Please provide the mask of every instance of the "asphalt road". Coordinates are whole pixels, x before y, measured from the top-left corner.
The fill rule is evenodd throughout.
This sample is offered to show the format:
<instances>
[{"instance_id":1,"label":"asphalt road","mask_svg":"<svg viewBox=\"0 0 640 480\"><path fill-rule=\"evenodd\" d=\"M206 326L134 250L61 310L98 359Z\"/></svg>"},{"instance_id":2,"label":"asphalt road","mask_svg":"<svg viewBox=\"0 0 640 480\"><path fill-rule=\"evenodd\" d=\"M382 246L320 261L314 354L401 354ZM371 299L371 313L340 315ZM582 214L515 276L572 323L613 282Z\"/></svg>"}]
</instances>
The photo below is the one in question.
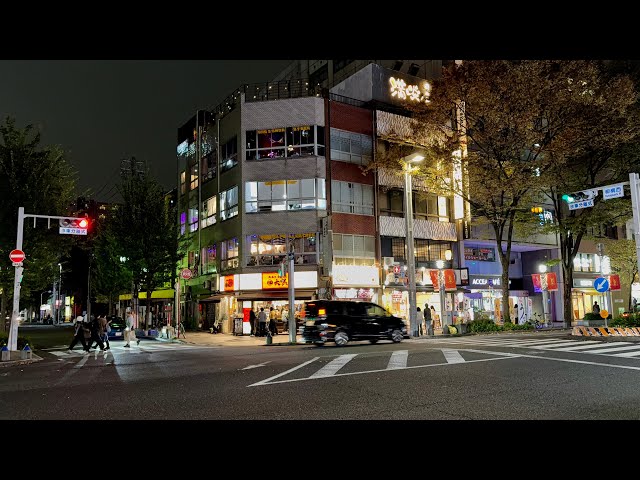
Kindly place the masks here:
<instances>
[{"instance_id":1,"label":"asphalt road","mask_svg":"<svg viewBox=\"0 0 640 480\"><path fill-rule=\"evenodd\" d=\"M354 343L342 348L333 346L231 347L202 347L146 341L129 349L114 341L110 352L82 355L80 351L70 354L60 347L42 354L46 360L25 366L0 369L0 419L126 419L323 420L443 420L640 419L640 343L594 343L588 339L571 338L566 334L541 334L477 336L404 341L400 343Z\"/></svg>"}]
</instances>

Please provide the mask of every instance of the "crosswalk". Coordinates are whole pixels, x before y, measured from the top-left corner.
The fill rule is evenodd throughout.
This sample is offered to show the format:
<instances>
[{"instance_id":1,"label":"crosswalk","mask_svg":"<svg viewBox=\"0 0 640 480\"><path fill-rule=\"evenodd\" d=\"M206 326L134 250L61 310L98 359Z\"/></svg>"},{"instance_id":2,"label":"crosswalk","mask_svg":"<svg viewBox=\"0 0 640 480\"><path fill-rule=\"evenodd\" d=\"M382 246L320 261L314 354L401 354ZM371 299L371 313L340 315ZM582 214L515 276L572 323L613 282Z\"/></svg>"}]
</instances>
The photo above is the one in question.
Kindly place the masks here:
<instances>
[{"instance_id":1,"label":"crosswalk","mask_svg":"<svg viewBox=\"0 0 640 480\"><path fill-rule=\"evenodd\" d=\"M124 344L119 344L111 341L109 350L102 352L98 349L91 351L90 355L107 355L110 353L114 355L118 355L122 354L127 355L134 354L132 355L157 352L164 352L180 350L190 350L203 348L196 345L190 345L178 343L168 343L156 341L144 341L137 345L133 344L129 347L124 347ZM74 350L70 351L65 348L50 350L47 353L51 354L61 359L68 359L86 356L81 347L77 345Z\"/></svg>"},{"instance_id":2,"label":"crosswalk","mask_svg":"<svg viewBox=\"0 0 640 480\"><path fill-rule=\"evenodd\" d=\"M502 336L493 338L481 337L464 337L450 340L449 342L455 344L500 347L513 347L547 351L579 353L610 356L624 358L636 358L640 359L640 342L630 342L626 341L608 342L593 340L569 339L565 335L561 338L549 336L545 338L534 338L530 339L522 338L510 338Z\"/></svg>"}]
</instances>

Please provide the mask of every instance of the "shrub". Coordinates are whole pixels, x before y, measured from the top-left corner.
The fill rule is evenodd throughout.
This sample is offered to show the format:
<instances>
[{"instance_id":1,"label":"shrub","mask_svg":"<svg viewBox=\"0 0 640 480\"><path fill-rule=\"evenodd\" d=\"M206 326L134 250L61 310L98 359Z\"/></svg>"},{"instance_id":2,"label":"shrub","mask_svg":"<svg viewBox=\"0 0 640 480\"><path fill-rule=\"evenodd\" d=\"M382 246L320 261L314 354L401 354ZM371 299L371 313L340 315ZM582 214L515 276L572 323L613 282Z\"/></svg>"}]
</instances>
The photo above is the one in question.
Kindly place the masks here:
<instances>
[{"instance_id":1,"label":"shrub","mask_svg":"<svg viewBox=\"0 0 640 480\"><path fill-rule=\"evenodd\" d=\"M32 341L27 337L22 336L18 336L17 341L17 346L18 350L22 350L27 343L28 343L31 349L33 349L34 345ZM0 345L8 345L8 333L4 332L0 332Z\"/></svg>"},{"instance_id":2,"label":"shrub","mask_svg":"<svg viewBox=\"0 0 640 480\"><path fill-rule=\"evenodd\" d=\"M603 318L599 315L601 314L596 314L592 312L585 314L583 319L581 320L603 320ZM611 319L612 317L611 313L608 318Z\"/></svg>"},{"instance_id":3,"label":"shrub","mask_svg":"<svg viewBox=\"0 0 640 480\"><path fill-rule=\"evenodd\" d=\"M636 327L640 327L640 317L636 314L632 314L627 317L618 317L610 322L608 326L615 327L627 328Z\"/></svg>"}]
</instances>

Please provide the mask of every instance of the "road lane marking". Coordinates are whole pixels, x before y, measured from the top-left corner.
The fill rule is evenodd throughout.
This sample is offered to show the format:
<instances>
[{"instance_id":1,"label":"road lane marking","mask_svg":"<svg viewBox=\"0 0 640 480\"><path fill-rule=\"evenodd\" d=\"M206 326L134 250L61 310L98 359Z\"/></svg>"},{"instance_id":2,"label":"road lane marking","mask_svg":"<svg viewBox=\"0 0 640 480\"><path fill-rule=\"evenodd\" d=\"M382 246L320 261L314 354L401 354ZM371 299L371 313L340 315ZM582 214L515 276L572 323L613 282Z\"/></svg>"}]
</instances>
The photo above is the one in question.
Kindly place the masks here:
<instances>
[{"instance_id":1,"label":"road lane marking","mask_svg":"<svg viewBox=\"0 0 640 480\"><path fill-rule=\"evenodd\" d=\"M267 363L270 363L270 361L266 361L259 364L250 365L241 369L241 370L245 370L252 369L264 366L266 366Z\"/></svg>"},{"instance_id":2,"label":"road lane marking","mask_svg":"<svg viewBox=\"0 0 640 480\"><path fill-rule=\"evenodd\" d=\"M390 358L387 366L387 370L396 369L401 369L407 367L408 354L408 350L399 350L393 352Z\"/></svg>"},{"instance_id":3,"label":"road lane marking","mask_svg":"<svg viewBox=\"0 0 640 480\"><path fill-rule=\"evenodd\" d=\"M390 370L386 369L382 369L354 372L338 373L329 377L325 376L321 377L313 377L313 376L301 378L289 379L285 380L271 381L301 367L306 365L318 359L320 357L317 357L312 360L283 373L265 380L249 385L248 387L263 385L267 385L296 382L300 381L317 380L321 378L334 378L343 376L358 375L373 373L390 372L397 371L401 369L394 369ZM512 354L501 352L492 352L492 353L500 356L491 358L472 360L467 361L466 364L510 359L525 356L518 354ZM437 367L451 365L448 363L439 363L437 364L411 366L407 366L401 370ZM477 351L481 353L486 353L483 351ZM539 358L534 356L533 356L530 358ZM465 351L473 351L471 350L462 350Z\"/></svg>"},{"instance_id":4,"label":"road lane marking","mask_svg":"<svg viewBox=\"0 0 640 480\"><path fill-rule=\"evenodd\" d=\"M458 350L451 349L447 349L443 348L441 350L445 357L445 358L449 364L463 363L467 362L465 360L460 354Z\"/></svg>"},{"instance_id":5,"label":"road lane marking","mask_svg":"<svg viewBox=\"0 0 640 480\"><path fill-rule=\"evenodd\" d=\"M580 352L583 353L598 354L611 352L615 352L627 350L636 350L640 351L640 343L635 345L627 346L621 346L606 348L601 348L604 346L596 347L594 346L594 350L589 350L585 352Z\"/></svg>"},{"instance_id":6,"label":"road lane marking","mask_svg":"<svg viewBox=\"0 0 640 480\"><path fill-rule=\"evenodd\" d=\"M321 357L314 357L314 358L297 366L290 369L286 371L253 384L249 385L247 387L262 385L270 382L271 380L276 379L295 371L306 366L307 365L313 363ZM274 383L279 383L278 381Z\"/></svg>"},{"instance_id":7,"label":"road lane marking","mask_svg":"<svg viewBox=\"0 0 640 480\"><path fill-rule=\"evenodd\" d=\"M640 355L640 351L636 351L638 352L631 352L616 354L611 355L611 356L620 357L626 358L633 357Z\"/></svg>"},{"instance_id":8,"label":"road lane marking","mask_svg":"<svg viewBox=\"0 0 640 480\"><path fill-rule=\"evenodd\" d=\"M535 349L544 349L549 348L562 347L574 345L578 342L584 343L583 341L579 340L574 340L570 341L565 341L565 342L548 345L547 344L531 346L530 348Z\"/></svg>"},{"instance_id":9,"label":"road lane marking","mask_svg":"<svg viewBox=\"0 0 640 480\"><path fill-rule=\"evenodd\" d=\"M594 346L593 343L601 344L602 346L603 341L585 341L581 343L580 341L581 345L570 347L566 347L554 349L553 351L557 351L570 352L575 351L595 348L595 344ZM628 345L631 342L617 342L615 343Z\"/></svg>"},{"instance_id":10,"label":"road lane marking","mask_svg":"<svg viewBox=\"0 0 640 480\"><path fill-rule=\"evenodd\" d=\"M347 355L342 355L334 359L327 364L315 373L311 375L311 378L323 377L328 376L333 376L350 361L358 354L345 354Z\"/></svg>"}]
</instances>

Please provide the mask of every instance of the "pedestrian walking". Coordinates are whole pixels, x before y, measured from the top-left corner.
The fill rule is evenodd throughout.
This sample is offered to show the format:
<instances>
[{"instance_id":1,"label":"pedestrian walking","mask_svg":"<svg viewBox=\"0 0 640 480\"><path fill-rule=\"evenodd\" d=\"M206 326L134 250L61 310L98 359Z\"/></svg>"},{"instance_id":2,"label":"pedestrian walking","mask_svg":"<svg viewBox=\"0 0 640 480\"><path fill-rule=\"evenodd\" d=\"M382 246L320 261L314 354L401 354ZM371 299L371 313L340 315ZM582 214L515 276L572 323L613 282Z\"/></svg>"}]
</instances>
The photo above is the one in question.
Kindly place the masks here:
<instances>
[{"instance_id":1,"label":"pedestrian walking","mask_svg":"<svg viewBox=\"0 0 640 480\"><path fill-rule=\"evenodd\" d=\"M126 343L125 343L124 347L130 347L130 341L136 341L136 344L139 346L140 340L136 338L135 331L135 322L133 314L131 311L129 311L125 321L126 326L125 331L125 338Z\"/></svg>"},{"instance_id":2,"label":"pedestrian walking","mask_svg":"<svg viewBox=\"0 0 640 480\"><path fill-rule=\"evenodd\" d=\"M432 318L432 313L431 309L427 303L425 303L424 316L425 327L425 331L427 335L433 335Z\"/></svg>"},{"instance_id":3,"label":"pedestrian walking","mask_svg":"<svg viewBox=\"0 0 640 480\"><path fill-rule=\"evenodd\" d=\"M110 333L110 323L104 315L98 315L98 334L105 346L105 350L109 350L110 346L108 336L109 331Z\"/></svg>"},{"instance_id":4,"label":"pedestrian walking","mask_svg":"<svg viewBox=\"0 0 640 480\"><path fill-rule=\"evenodd\" d=\"M74 336L69 346L69 351L72 351L79 340L82 345L84 353L89 353L89 349L85 340L84 334L83 321L83 317L79 315L76 319L75 324Z\"/></svg>"},{"instance_id":5,"label":"pedestrian walking","mask_svg":"<svg viewBox=\"0 0 640 480\"><path fill-rule=\"evenodd\" d=\"M263 308L260 308L260 311L258 315L258 322L259 328L258 332L259 332L257 336L265 336L266 334L266 329L267 315Z\"/></svg>"},{"instance_id":6,"label":"pedestrian walking","mask_svg":"<svg viewBox=\"0 0 640 480\"><path fill-rule=\"evenodd\" d=\"M97 318L92 315L91 317L91 321L89 324L90 334L90 338L88 343L91 347L89 348L94 348L99 345L100 351L104 351L104 345L100 331L100 322L99 317ZM93 345L94 341L96 345Z\"/></svg>"}]
</instances>

